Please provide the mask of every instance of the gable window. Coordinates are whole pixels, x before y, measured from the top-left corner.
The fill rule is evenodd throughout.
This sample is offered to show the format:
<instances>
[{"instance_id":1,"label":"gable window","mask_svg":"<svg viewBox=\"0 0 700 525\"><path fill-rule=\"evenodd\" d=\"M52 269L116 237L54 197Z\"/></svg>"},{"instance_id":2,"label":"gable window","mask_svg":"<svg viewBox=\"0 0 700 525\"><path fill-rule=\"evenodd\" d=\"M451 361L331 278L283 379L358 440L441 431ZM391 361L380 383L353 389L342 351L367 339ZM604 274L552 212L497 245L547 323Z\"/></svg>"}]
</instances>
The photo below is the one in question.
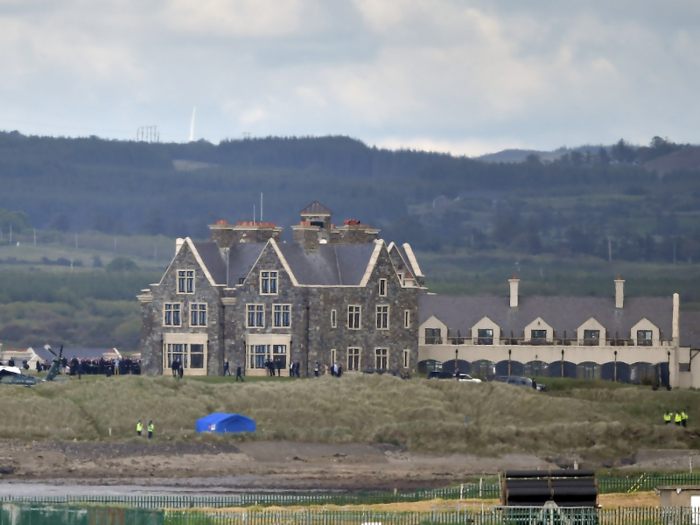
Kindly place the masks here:
<instances>
[{"instance_id":1,"label":"gable window","mask_svg":"<svg viewBox=\"0 0 700 525\"><path fill-rule=\"evenodd\" d=\"M290 315L291 309L291 305L287 304L283 305L274 305L274 309L273 324L274 327L289 327L291 323Z\"/></svg>"},{"instance_id":2,"label":"gable window","mask_svg":"<svg viewBox=\"0 0 700 525\"><path fill-rule=\"evenodd\" d=\"M600 330L584 330L584 346L598 346L600 343Z\"/></svg>"},{"instance_id":3,"label":"gable window","mask_svg":"<svg viewBox=\"0 0 700 525\"><path fill-rule=\"evenodd\" d=\"M383 279L379 279L378 288L378 295L381 296L386 296L387 294L387 279L381 278Z\"/></svg>"},{"instance_id":4,"label":"gable window","mask_svg":"<svg viewBox=\"0 0 700 525\"><path fill-rule=\"evenodd\" d=\"M261 294L277 294L277 289L278 271L261 271Z\"/></svg>"},{"instance_id":5,"label":"gable window","mask_svg":"<svg viewBox=\"0 0 700 525\"><path fill-rule=\"evenodd\" d=\"M404 274L403 272L399 272L397 273L399 281L402 287L404 284Z\"/></svg>"},{"instance_id":6,"label":"gable window","mask_svg":"<svg viewBox=\"0 0 700 525\"><path fill-rule=\"evenodd\" d=\"M531 330L531 344L542 344L546 343L547 335L547 330Z\"/></svg>"},{"instance_id":7,"label":"gable window","mask_svg":"<svg viewBox=\"0 0 700 525\"><path fill-rule=\"evenodd\" d=\"M360 367L360 348L348 348L348 360L347 367L348 371L359 371Z\"/></svg>"},{"instance_id":8,"label":"gable window","mask_svg":"<svg viewBox=\"0 0 700 525\"><path fill-rule=\"evenodd\" d=\"M494 333L493 329L478 329L478 334L477 344L482 345L493 345L493 341ZM546 338L546 331L545 336Z\"/></svg>"},{"instance_id":9,"label":"gable window","mask_svg":"<svg viewBox=\"0 0 700 525\"><path fill-rule=\"evenodd\" d=\"M348 329L361 329L361 306L351 305L353 306L348 306Z\"/></svg>"},{"instance_id":10,"label":"gable window","mask_svg":"<svg viewBox=\"0 0 700 525\"><path fill-rule=\"evenodd\" d=\"M378 370L388 370L388 349L384 348L377 348L375 352L375 368Z\"/></svg>"},{"instance_id":11,"label":"gable window","mask_svg":"<svg viewBox=\"0 0 700 525\"><path fill-rule=\"evenodd\" d=\"M265 327L264 312L264 305L260 304L247 304L247 327Z\"/></svg>"},{"instance_id":12,"label":"gable window","mask_svg":"<svg viewBox=\"0 0 700 525\"><path fill-rule=\"evenodd\" d=\"M337 312L334 308L332 311L331 309L331 318L330 320L332 329L337 327Z\"/></svg>"},{"instance_id":13,"label":"gable window","mask_svg":"<svg viewBox=\"0 0 700 525\"><path fill-rule=\"evenodd\" d=\"M637 330L637 346L652 346L653 342L653 330Z\"/></svg>"},{"instance_id":14,"label":"gable window","mask_svg":"<svg viewBox=\"0 0 700 525\"><path fill-rule=\"evenodd\" d=\"M185 293L189 294L194 293L194 270L178 270L178 293Z\"/></svg>"},{"instance_id":15,"label":"gable window","mask_svg":"<svg viewBox=\"0 0 700 525\"><path fill-rule=\"evenodd\" d=\"M388 305L382 305L376 307L376 329L388 329L389 307Z\"/></svg>"},{"instance_id":16,"label":"gable window","mask_svg":"<svg viewBox=\"0 0 700 525\"><path fill-rule=\"evenodd\" d=\"M202 303L190 303L190 326L207 326L207 305Z\"/></svg>"},{"instance_id":17,"label":"gable window","mask_svg":"<svg viewBox=\"0 0 700 525\"><path fill-rule=\"evenodd\" d=\"M405 368L409 368L410 362L410 350L404 348L403 353L403 367Z\"/></svg>"},{"instance_id":18,"label":"gable window","mask_svg":"<svg viewBox=\"0 0 700 525\"><path fill-rule=\"evenodd\" d=\"M181 326L180 313L180 303L165 303L164 308L164 326Z\"/></svg>"},{"instance_id":19,"label":"gable window","mask_svg":"<svg viewBox=\"0 0 700 525\"><path fill-rule=\"evenodd\" d=\"M411 311L409 310L405 310L404 313L404 328L410 328L411 324Z\"/></svg>"},{"instance_id":20,"label":"gable window","mask_svg":"<svg viewBox=\"0 0 700 525\"><path fill-rule=\"evenodd\" d=\"M425 344L442 344L441 332L441 328L425 328Z\"/></svg>"}]
</instances>

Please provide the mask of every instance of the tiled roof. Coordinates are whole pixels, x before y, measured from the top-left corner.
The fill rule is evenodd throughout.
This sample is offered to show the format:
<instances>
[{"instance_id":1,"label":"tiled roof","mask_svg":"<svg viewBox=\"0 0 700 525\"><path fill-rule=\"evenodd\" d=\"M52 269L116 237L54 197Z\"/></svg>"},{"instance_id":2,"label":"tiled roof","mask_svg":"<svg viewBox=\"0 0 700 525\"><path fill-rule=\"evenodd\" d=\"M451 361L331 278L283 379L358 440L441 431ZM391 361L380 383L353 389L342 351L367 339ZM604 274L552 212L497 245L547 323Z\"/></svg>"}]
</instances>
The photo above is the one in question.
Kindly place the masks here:
<instances>
[{"instance_id":1,"label":"tiled roof","mask_svg":"<svg viewBox=\"0 0 700 525\"><path fill-rule=\"evenodd\" d=\"M299 243L283 243L278 245L299 283L307 285L359 285L368 265L375 246L374 243L348 245L318 245L318 252L305 252Z\"/></svg>"},{"instance_id":2,"label":"tiled roof","mask_svg":"<svg viewBox=\"0 0 700 525\"><path fill-rule=\"evenodd\" d=\"M687 312L680 312L680 345L683 347L689 347L692 349L700 349L700 311L691 311Z\"/></svg>"},{"instance_id":3,"label":"tiled roof","mask_svg":"<svg viewBox=\"0 0 700 525\"><path fill-rule=\"evenodd\" d=\"M332 211L318 201L314 201L300 212L300 215L331 215Z\"/></svg>"},{"instance_id":4,"label":"tiled roof","mask_svg":"<svg viewBox=\"0 0 700 525\"><path fill-rule=\"evenodd\" d=\"M213 242L197 242L193 243L199 254L204 264L217 284L226 284L226 263L217 244Z\"/></svg>"},{"instance_id":5,"label":"tiled roof","mask_svg":"<svg viewBox=\"0 0 700 525\"><path fill-rule=\"evenodd\" d=\"M248 274L258 259L267 243L262 242L260 243L235 243L231 245L229 252L228 285L232 287L238 284L240 280L246 278Z\"/></svg>"},{"instance_id":6,"label":"tiled roof","mask_svg":"<svg viewBox=\"0 0 700 525\"><path fill-rule=\"evenodd\" d=\"M508 337L512 333L515 338L524 337L524 328L534 320L540 317L553 328L557 338L563 338L566 330L566 337L572 339L577 336L576 329L592 317L606 328L608 336L630 337L630 329L645 317L660 329L662 339L670 339L672 327L672 297L629 297L624 299L624 309L615 308L614 297L531 296L519 296L519 306L515 308L509 307L509 297L479 296L422 295L419 300L419 319L421 324L433 315L448 326L451 335L456 336L458 329L463 336L469 336L474 325L486 315L501 328L503 336Z\"/></svg>"}]
</instances>

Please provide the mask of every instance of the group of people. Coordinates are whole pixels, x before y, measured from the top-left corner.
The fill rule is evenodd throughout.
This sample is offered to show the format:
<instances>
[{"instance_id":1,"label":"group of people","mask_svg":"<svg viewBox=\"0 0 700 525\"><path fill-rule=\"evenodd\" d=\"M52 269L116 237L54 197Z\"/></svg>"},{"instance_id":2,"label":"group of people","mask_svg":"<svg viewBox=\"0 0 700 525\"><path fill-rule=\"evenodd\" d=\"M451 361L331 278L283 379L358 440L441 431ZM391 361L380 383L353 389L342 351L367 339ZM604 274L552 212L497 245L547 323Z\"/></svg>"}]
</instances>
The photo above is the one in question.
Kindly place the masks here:
<instances>
[{"instance_id":1,"label":"group of people","mask_svg":"<svg viewBox=\"0 0 700 525\"><path fill-rule=\"evenodd\" d=\"M16 365L14 358L10 357L8 361L8 365L6 366L15 367ZM25 358L22 362L22 366L25 370L29 370L29 366L28 362ZM2 360L0 360L0 366L5 366Z\"/></svg>"},{"instance_id":2,"label":"group of people","mask_svg":"<svg viewBox=\"0 0 700 525\"><path fill-rule=\"evenodd\" d=\"M325 375L331 374L334 377L341 377L343 372L342 370L342 366L335 363L330 366L326 364L324 366L324 371ZM314 377L318 377L321 373L320 365L316 360L314 368Z\"/></svg>"},{"instance_id":3,"label":"group of people","mask_svg":"<svg viewBox=\"0 0 700 525\"><path fill-rule=\"evenodd\" d=\"M173 377L176 378L182 379L183 377L184 370L183 369L183 364L180 358L176 358L172 360L171 368Z\"/></svg>"},{"instance_id":4,"label":"group of people","mask_svg":"<svg viewBox=\"0 0 700 525\"><path fill-rule=\"evenodd\" d=\"M153 435L154 429L154 425L152 421L149 421L147 428L147 435L148 439L151 439ZM141 436L142 435L143 427L141 420L140 419L137 423L136 428L137 436Z\"/></svg>"},{"instance_id":5,"label":"group of people","mask_svg":"<svg viewBox=\"0 0 700 525\"><path fill-rule=\"evenodd\" d=\"M96 375L118 375L141 374L141 365L140 360L126 357L111 359L104 359L104 357L79 359L74 356L69 361L65 356L61 360L58 372L63 372L72 379L77 375L79 380L83 374ZM48 371L51 366L51 362L47 361L41 362L37 361L36 366L37 372Z\"/></svg>"},{"instance_id":6,"label":"group of people","mask_svg":"<svg viewBox=\"0 0 700 525\"><path fill-rule=\"evenodd\" d=\"M671 424L672 420L677 426L687 427L687 421L689 417L685 409L680 411L676 411L675 416L672 411L667 411L664 415L664 421L666 425Z\"/></svg>"}]
</instances>

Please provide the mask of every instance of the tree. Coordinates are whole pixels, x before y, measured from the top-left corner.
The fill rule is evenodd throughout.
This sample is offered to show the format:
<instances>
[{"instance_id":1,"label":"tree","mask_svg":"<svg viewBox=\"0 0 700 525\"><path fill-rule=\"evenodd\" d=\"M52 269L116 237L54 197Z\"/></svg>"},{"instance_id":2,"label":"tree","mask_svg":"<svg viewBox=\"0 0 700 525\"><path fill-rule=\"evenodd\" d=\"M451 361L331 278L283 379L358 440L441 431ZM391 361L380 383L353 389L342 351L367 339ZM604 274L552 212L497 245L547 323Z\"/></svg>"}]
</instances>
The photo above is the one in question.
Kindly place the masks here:
<instances>
[{"instance_id":1,"label":"tree","mask_svg":"<svg viewBox=\"0 0 700 525\"><path fill-rule=\"evenodd\" d=\"M70 220L67 214L61 213L54 216L51 221L49 225L49 229L63 232L67 232L70 227Z\"/></svg>"},{"instance_id":2,"label":"tree","mask_svg":"<svg viewBox=\"0 0 700 525\"><path fill-rule=\"evenodd\" d=\"M112 272L120 271L124 272L131 271L135 271L139 270L138 265L130 259L126 257L120 256L114 258L105 268L105 270Z\"/></svg>"},{"instance_id":3,"label":"tree","mask_svg":"<svg viewBox=\"0 0 700 525\"><path fill-rule=\"evenodd\" d=\"M630 163L634 162L636 154L635 149L627 144L624 139L620 139L617 144L613 145L611 150L612 156L615 160L621 163Z\"/></svg>"}]
</instances>

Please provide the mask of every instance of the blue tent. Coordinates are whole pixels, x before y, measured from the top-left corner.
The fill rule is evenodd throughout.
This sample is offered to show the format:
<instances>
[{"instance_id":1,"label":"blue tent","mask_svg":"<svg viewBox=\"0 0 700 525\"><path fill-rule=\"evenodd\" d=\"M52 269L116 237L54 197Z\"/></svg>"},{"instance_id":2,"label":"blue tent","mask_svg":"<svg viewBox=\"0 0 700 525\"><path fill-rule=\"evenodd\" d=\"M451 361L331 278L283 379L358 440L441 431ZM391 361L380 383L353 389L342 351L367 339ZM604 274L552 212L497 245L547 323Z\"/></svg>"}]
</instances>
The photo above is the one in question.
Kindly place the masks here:
<instances>
[{"instance_id":1,"label":"blue tent","mask_svg":"<svg viewBox=\"0 0 700 525\"><path fill-rule=\"evenodd\" d=\"M197 420L196 429L197 433L208 432L223 433L246 432L255 432L256 428L255 421L245 416L237 414L214 413Z\"/></svg>"}]
</instances>

